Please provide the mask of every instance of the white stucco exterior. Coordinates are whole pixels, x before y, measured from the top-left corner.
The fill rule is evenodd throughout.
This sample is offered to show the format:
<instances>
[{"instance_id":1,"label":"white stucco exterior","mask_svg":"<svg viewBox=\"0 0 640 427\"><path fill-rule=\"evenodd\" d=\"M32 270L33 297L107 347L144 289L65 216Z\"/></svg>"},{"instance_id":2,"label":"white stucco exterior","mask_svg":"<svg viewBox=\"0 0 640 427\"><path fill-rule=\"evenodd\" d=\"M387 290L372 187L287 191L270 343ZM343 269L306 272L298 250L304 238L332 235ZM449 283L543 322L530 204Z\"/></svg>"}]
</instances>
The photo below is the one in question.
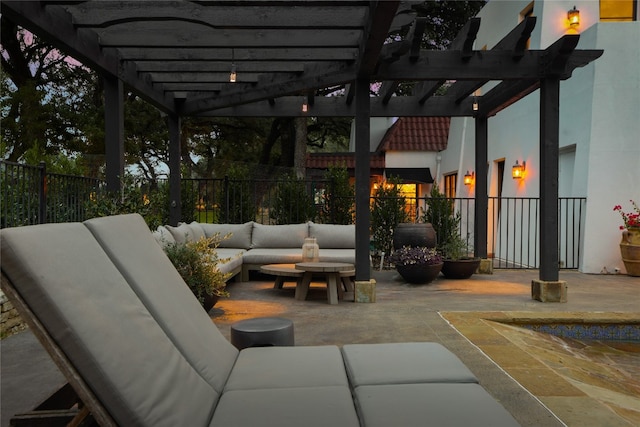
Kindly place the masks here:
<instances>
[{"instance_id":1,"label":"white stucco exterior","mask_svg":"<svg viewBox=\"0 0 640 427\"><path fill-rule=\"evenodd\" d=\"M630 199L640 202L640 22L599 22L599 1L564 1L546 0L533 2L533 15L537 17L537 23L531 37L530 49L545 49L563 35L572 31L567 29L566 14L574 5L580 10L581 23L579 30L581 37L577 49L604 49L603 56L585 67L576 69L570 79L560 83L560 132L559 197L587 197L586 209L581 213L584 237L580 244L580 272L591 273L625 271L619 251L621 217L612 208L619 203L627 211L631 210ZM498 162L505 161L502 197L540 197L539 150L539 90L488 119L489 196L497 196ZM457 197L473 197L474 188L463 186L461 177L468 170L475 170L475 126L473 118L452 118L448 146L442 153L441 174L436 178L441 184L442 174L458 172ZM520 22L522 12L532 2L491 0L478 15L482 20L474 49L490 48ZM519 181L511 179L511 166L517 161L526 161L526 179Z\"/></svg>"}]
</instances>

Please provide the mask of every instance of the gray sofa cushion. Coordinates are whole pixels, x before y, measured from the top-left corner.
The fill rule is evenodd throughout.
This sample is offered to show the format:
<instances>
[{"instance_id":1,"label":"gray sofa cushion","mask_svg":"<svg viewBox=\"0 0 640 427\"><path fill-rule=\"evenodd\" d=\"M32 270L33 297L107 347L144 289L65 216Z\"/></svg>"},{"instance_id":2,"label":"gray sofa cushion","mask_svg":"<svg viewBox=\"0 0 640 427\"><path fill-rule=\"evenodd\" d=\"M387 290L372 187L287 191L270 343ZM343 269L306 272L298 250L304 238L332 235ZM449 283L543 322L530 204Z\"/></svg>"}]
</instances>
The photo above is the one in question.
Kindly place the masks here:
<instances>
[{"instance_id":1,"label":"gray sofa cushion","mask_svg":"<svg viewBox=\"0 0 640 427\"><path fill-rule=\"evenodd\" d=\"M255 248L250 250L243 254L243 264L258 264L262 265L266 264L281 263L288 264L302 262L302 252L301 248Z\"/></svg>"},{"instance_id":2,"label":"gray sofa cushion","mask_svg":"<svg viewBox=\"0 0 640 427\"><path fill-rule=\"evenodd\" d=\"M303 387L340 386L349 387L340 350L334 346L300 346L298 347L261 347L247 348L241 351L233 370L225 387L224 392L235 390L264 389Z\"/></svg>"},{"instance_id":3,"label":"gray sofa cushion","mask_svg":"<svg viewBox=\"0 0 640 427\"><path fill-rule=\"evenodd\" d=\"M477 382L476 376L460 361L458 357L439 343L427 342L413 343L354 344L343 346L342 350L350 382L355 387L362 385L413 383L439 382L462 383ZM387 368L393 365L393 369Z\"/></svg>"},{"instance_id":4,"label":"gray sofa cushion","mask_svg":"<svg viewBox=\"0 0 640 427\"><path fill-rule=\"evenodd\" d=\"M343 386L328 387L290 388L232 391L224 394L220 400L210 426L238 427L259 426L294 427L360 427L350 390ZM399 424L389 424L394 426Z\"/></svg>"},{"instance_id":5,"label":"gray sofa cushion","mask_svg":"<svg viewBox=\"0 0 640 427\"><path fill-rule=\"evenodd\" d=\"M182 244L194 240L194 234L191 228L188 224L183 223L176 227L168 225L164 226L172 235L176 243Z\"/></svg>"},{"instance_id":6,"label":"gray sofa cushion","mask_svg":"<svg viewBox=\"0 0 640 427\"><path fill-rule=\"evenodd\" d=\"M319 261L324 262L338 262L355 264L355 249L323 249L321 248L319 252Z\"/></svg>"},{"instance_id":7,"label":"gray sofa cushion","mask_svg":"<svg viewBox=\"0 0 640 427\"><path fill-rule=\"evenodd\" d=\"M189 425L205 425L209 422L218 394L190 365L139 299L88 229L81 223L63 223L5 229L0 232L2 270L38 317L107 410L119 425L164 426ZM161 251L147 229L146 234L149 248Z\"/></svg>"},{"instance_id":8,"label":"gray sofa cushion","mask_svg":"<svg viewBox=\"0 0 640 427\"><path fill-rule=\"evenodd\" d=\"M265 225L254 222L252 236L252 248L299 248L301 249L305 238L308 237L308 224Z\"/></svg>"},{"instance_id":9,"label":"gray sofa cushion","mask_svg":"<svg viewBox=\"0 0 640 427\"><path fill-rule=\"evenodd\" d=\"M319 248L355 249L356 240L355 233L355 225L322 224L318 224L311 222L309 224L309 237L316 237Z\"/></svg>"},{"instance_id":10,"label":"gray sofa cushion","mask_svg":"<svg viewBox=\"0 0 640 427\"><path fill-rule=\"evenodd\" d=\"M156 244L150 234L143 218L137 214L132 214L90 219L84 223L87 226L152 315L187 360L203 378L220 393L236 360L238 352L222 335L202 308L160 247ZM140 268L140 266L153 266L153 268Z\"/></svg>"},{"instance_id":11,"label":"gray sofa cushion","mask_svg":"<svg viewBox=\"0 0 640 427\"><path fill-rule=\"evenodd\" d=\"M152 234L155 239L156 239L157 243L161 245L161 247L165 247L165 246L175 242L174 238L170 231L164 226L160 225Z\"/></svg>"},{"instance_id":12,"label":"gray sofa cushion","mask_svg":"<svg viewBox=\"0 0 640 427\"><path fill-rule=\"evenodd\" d=\"M206 237L205 233L201 226L198 222L194 221L188 224L188 225L191 230L192 234L191 235L193 239L193 240L197 241L201 239Z\"/></svg>"},{"instance_id":13,"label":"gray sofa cushion","mask_svg":"<svg viewBox=\"0 0 640 427\"><path fill-rule=\"evenodd\" d=\"M253 222L247 222L243 224L217 224L199 223L207 238L219 234L220 239L229 233L232 235L227 239L221 241L219 247L222 248L231 248L248 249L251 247L251 243L253 227Z\"/></svg>"},{"instance_id":14,"label":"gray sofa cushion","mask_svg":"<svg viewBox=\"0 0 640 427\"><path fill-rule=\"evenodd\" d=\"M410 426L470 426L515 427L519 426L516 420L490 395L480 385L470 383L464 384L433 383L429 384L411 384L364 386L355 389L356 402L364 426L371 427Z\"/></svg>"}]
</instances>

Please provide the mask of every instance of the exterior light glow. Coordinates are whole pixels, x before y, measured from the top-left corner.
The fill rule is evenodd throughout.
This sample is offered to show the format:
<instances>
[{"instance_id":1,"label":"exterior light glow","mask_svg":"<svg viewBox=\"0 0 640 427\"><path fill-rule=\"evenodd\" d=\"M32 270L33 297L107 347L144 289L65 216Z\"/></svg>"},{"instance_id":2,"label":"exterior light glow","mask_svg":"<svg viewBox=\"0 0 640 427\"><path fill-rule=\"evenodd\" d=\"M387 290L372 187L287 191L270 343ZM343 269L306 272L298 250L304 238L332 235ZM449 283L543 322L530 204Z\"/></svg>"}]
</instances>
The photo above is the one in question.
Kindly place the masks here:
<instances>
[{"instance_id":1,"label":"exterior light glow","mask_svg":"<svg viewBox=\"0 0 640 427\"><path fill-rule=\"evenodd\" d=\"M522 164L519 164L517 159L516 162L513 166L512 169L512 178L515 179L521 179L524 177L524 173L526 169L526 161L523 161Z\"/></svg>"},{"instance_id":2,"label":"exterior light glow","mask_svg":"<svg viewBox=\"0 0 640 427\"><path fill-rule=\"evenodd\" d=\"M569 24L570 28L577 28L580 24L580 12L575 6L567 12L567 17Z\"/></svg>"},{"instance_id":3,"label":"exterior light glow","mask_svg":"<svg viewBox=\"0 0 640 427\"><path fill-rule=\"evenodd\" d=\"M232 83L235 83L237 79L237 71L235 63L232 63L231 68L229 81Z\"/></svg>"},{"instance_id":4,"label":"exterior light glow","mask_svg":"<svg viewBox=\"0 0 640 427\"><path fill-rule=\"evenodd\" d=\"M464 181L463 179L464 185L465 185L469 186L473 184L475 175L475 174L476 173L467 171L465 175L464 176Z\"/></svg>"}]
</instances>

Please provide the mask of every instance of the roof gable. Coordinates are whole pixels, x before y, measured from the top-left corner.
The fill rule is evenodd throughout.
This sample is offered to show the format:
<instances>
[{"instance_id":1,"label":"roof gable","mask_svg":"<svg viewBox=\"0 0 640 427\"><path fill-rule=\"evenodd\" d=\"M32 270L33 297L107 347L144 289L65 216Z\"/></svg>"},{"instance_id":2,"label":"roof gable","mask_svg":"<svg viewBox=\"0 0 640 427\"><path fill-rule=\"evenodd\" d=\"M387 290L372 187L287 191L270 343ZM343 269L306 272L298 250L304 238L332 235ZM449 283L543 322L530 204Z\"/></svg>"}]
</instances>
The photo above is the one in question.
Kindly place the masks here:
<instances>
[{"instance_id":1,"label":"roof gable","mask_svg":"<svg viewBox=\"0 0 640 427\"><path fill-rule=\"evenodd\" d=\"M389 129L381 141L377 151L441 151L446 149L447 145L450 123L450 117L400 117Z\"/></svg>"}]
</instances>

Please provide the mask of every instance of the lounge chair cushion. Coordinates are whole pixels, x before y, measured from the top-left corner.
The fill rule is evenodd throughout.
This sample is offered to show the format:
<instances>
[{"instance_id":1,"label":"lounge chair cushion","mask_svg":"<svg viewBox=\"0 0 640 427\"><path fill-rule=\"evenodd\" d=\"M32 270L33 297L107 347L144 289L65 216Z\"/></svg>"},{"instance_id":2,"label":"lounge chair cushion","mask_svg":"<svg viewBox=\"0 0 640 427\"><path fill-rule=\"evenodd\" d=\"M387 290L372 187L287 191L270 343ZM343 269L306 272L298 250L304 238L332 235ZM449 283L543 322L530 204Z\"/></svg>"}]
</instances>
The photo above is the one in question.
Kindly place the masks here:
<instances>
[{"instance_id":1,"label":"lounge chair cushion","mask_svg":"<svg viewBox=\"0 0 640 427\"><path fill-rule=\"evenodd\" d=\"M342 350L350 382L355 387L362 385L417 383L439 382L460 383L476 383L477 379L469 369L462 363L458 357L439 343L427 342L415 342L413 343L352 344L343 346ZM393 369L387 368L393 365Z\"/></svg>"},{"instance_id":2,"label":"lounge chair cushion","mask_svg":"<svg viewBox=\"0 0 640 427\"><path fill-rule=\"evenodd\" d=\"M91 231L96 239L105 249L108 255L151 314L193 367L216 391L221 392L236 359L238 352L222 335L202 308L160 247L153 243L153 239L147 229L143 218L137 214L132 214L90 219L84 223ZM142 269L138 265L152 265L154 268Z\"/></svg>"},{"instance_id":3,"label":"lounge chair cushion","mask_svg":"<svg viewBox=\"0 0 640 427\"><path fill-rule=\"evenodd\" d=\"M118 424L152 426L207 425L219 395L191 366L140 300L87 228L81 223L50 224L45 227L24 227L2 230L0 237L3 272L46 327L49 333ZM153 248L161 249L147 231Z\"/></svg>"},{"instance_id":4,"label":"lounge chair cushion","mask_svg":"<svg viewBox=\"0 0 640 427\"><path fill-rule=\"evenodd\" d=\"M266 389L301 387L343 386L348 388L348 382L340 350L335 346L301 346L299 347L261 347L247 348L241 351L233 370L225 387L224 392L235 390Z\"/></svg>"},{"instance_id":5,"label":"lounge chair cushion","mask_svg":"<svg viewBox=\"0 0 640 427\"><path fill-rule=\"evenodd\" d=\"M489 394L479 384L467 383L430 383L423 384L378 385L357 387L355 391L356 404L364 425L368 427L413 426L436 426L443 427L472 426L515 427L519 425L511 415Z\"/></svg>"},{"instance_id":6,"label":"lounge chair cushion","mask_svg":"<svg viewBox=\"0 0 640 427\"><path fill-rule=\"evenodd\" d=\"M304 387L252 390L242 390L226 392L221 398L210 426L233 426L242 427L251 426L306 427L359 427L360 425L349 388L342 386L302 388ZM391 426L400 424L388 424Z\"/></svg>"}]
</instances>

